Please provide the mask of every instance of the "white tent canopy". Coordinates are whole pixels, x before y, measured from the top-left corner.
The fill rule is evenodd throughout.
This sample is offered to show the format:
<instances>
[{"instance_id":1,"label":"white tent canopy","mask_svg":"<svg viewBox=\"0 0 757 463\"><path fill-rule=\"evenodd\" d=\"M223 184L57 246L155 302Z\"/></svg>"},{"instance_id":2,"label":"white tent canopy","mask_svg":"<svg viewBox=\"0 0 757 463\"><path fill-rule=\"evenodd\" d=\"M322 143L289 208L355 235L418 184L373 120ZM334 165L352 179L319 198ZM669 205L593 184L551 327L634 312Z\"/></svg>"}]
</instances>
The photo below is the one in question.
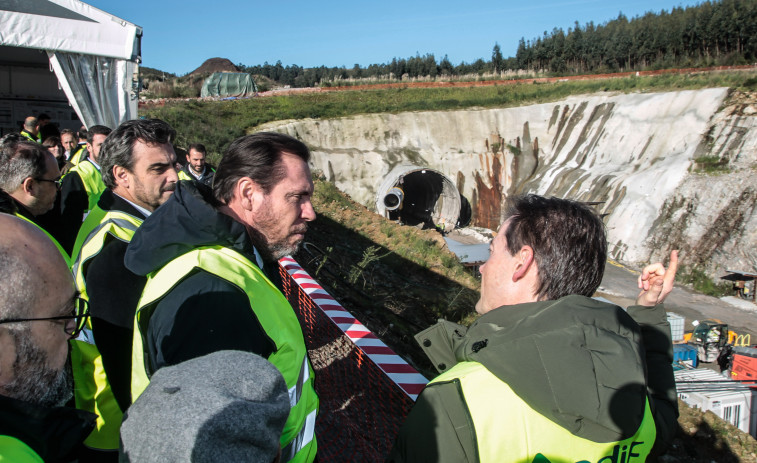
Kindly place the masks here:
<instances>
[{"instance_id":1,"label":"white tent canopy","mask_svg":"<svg viewBox=\"0 0 757 463\"><path fill-rule=\"evenodd\" d=\"M100 124L115 128L121 121L137 118L137 95L136 86L142 31L140 27L77 0L0 0L0 73L10 75L8 82L0 82L0 101L12 102L9 108L19 100L34 101L37 107L43 107L38 101L53 101L55 91L45 87L45 72L53 71L59 86L85 126ZM4 112L0 105L0 120Z\"/></svg>"}]
</instances>

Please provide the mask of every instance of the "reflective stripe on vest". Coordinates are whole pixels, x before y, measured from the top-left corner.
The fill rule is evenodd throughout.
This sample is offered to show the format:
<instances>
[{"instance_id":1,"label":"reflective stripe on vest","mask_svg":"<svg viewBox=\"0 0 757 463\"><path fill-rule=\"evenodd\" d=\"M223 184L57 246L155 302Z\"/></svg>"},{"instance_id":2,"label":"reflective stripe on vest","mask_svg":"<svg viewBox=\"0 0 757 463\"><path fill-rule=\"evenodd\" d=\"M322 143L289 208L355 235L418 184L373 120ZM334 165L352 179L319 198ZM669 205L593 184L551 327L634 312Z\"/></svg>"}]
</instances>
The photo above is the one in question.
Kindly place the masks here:
<instances>
[{"instance_id":1,"label":"reflective stripe on vest","mask_svg":"<svg viewBox=\"0 0 757 463\"><path fill-rule=\"evenodd\" d=\"M100 172L91 162L85 161L86 162L81 162L69 170L67 175L77 172L81 179L88 197L88 211L92 210L95 206L100 196L105 189L105 185Z\"/></svg>"},{"instance_id":2,"label":"reflective stripe on vest","mask_svg":"<svg viewBox=\"0 0 757 463\"><path fill-rule=\"evenodd\" d=\"M78 233L73 249L72 255L76 256L72 266L72 270L78 290L83 298L87 298L86 287L83 271L83 264L97 255L105 244L105 240L107 233L124 242L130 242L136 230L143 223L142 219L120 211L105 211L96 205L84 221Z\"/></svg>"},{"instance_id":3,"label":"reflective stripe on vest","mask_svg":"<svg viewBox=\"0 0 757 463\"><path fill-rule=\"evenodd\" d=\"M42 231L53 243L61 254L69 269L71 265L71 259L66 251L62 247L57 240L44 229L33 221L22 215L18 213L15 213L15 216L20 218L34 225Z\"/></svg>"},{"instance_id":4,"label":"reflective stripe on vest","mask_svg":"<svg viewBox=\"0 0 757 463\"><path fill-rule=\"evenodd\" d=\"M72 367L76 386L75 391L76 407L98 415L95 428L85 441L86 446L98 449L117 449L119 444L119 431L122 418L122 412L113 394L104 369L101 356L95 344L92 332L91 319L87 319L87 324L76 339L71 342L71 351ZM142 219L120 211L105 211L96 205L82 224L74 248L75 259L72 270L77 288L83 298L88 299L84 271L85 264L100 253L108 235L125 242L130 242L136 230L142 223Z\"/></svg>"},{"instance_id":5,"label":"reflective stripe on vest","mask_svg":"<svg viewBox=\"0 0 757 463\"><path fill-rule=\"evenodd\" d=\"M29 141L37 143L41 143L41 139L40 139L39 135L35 136L23 129L20 133L21 136L25 138Z\"/></svg>"},{"instance_id":6,"label":"reflective stripe on vest","mask_svg":"<svg viewBox=\"0 0 757 463\"><path fill-rule=\"evenodd\" d=\"M466 406L470 413L474 426L480 463L509 461L516 462L548 461L554 463L575 462L604 463L608 462L643 463L651 450L656 437L656 428L647 399L641 424L634 435L622 441L603 443L598 443L577 436L535 411L516 395L508 385L500 380L482 365L476 362L462 362L435 379L430 383L445 382L459 378Z\"/></svg>"},{"instance_id":7,"label":"reflective stripe on vest","mask_svg":"<svg viewBox=\"0 0 757 463\"><path fill-rule=\"evenodd\" d=\"M183 170L179 170L177 175L180 180L195 180L192 178L182 169Z\"/></svg>"},{"instance_id":8,"label":"reflective stripe on vest","mask_svg":"<svg viewBox=\"0 0 757 463\"><path fill-rule=\"evenodd\" d=\"M318 401L313 385L313 376L301 328L293 310L284 296L265 276L259 268L238 252L218 245L196 249L174 259L158 271L150 275L138 305L135 322L132 368L132 401L136 400L149 383L148 374L153 373L143 338L146 334L150 318L157 304L167 293L197 267L233 284L244 291L249 299L250 305L262 328L277 347L268 359L282 374L289 390L291 410L281 437L282 461L311 462L315 458L317 447L314 430Z\"/></svg>"}]
</instances>

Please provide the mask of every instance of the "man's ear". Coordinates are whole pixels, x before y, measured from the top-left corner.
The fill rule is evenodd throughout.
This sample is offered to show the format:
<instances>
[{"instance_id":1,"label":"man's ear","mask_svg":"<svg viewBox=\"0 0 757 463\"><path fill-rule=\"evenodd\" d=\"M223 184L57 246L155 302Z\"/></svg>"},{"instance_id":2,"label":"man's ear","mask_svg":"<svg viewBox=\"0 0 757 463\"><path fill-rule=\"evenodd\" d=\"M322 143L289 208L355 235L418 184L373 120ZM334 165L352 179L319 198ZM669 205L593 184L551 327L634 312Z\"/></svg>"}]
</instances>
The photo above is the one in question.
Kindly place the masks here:
<instances>
[{"instance_id":1,"label":"man's ear","mask_svg":"<svg viewBox=\"0 0 757 463\"><path fill-rule=\"evenodd\" d=\"M188 153L185 157L186 157L187 162L190 162L190 157Z\"/></svg>"},{"instance_id":2,"label":"man's ear","mask_svg":"<svg viewBox=\"0 0 757 463\"><path fill-rule=\"evenodd\" d=\"M264 200L264 193L261 187L249 177L243 177L238 182L236 188L236 192L240 199L240 204L245 210L252 211L261 206Z\"/></svg>"},{"instance_id":3,"label":"man's ear","mask_svg":"<svg viewBox=\"0 0 757 463\"><path fill-rule=\"evenodd\" d=\"M112 169L112 171L116 184L120 186L126 187L128 188L130 183L128 175L128 170L122 166L115 165Z\"/></svg>"},{"instance_id":4,"label":"man's ear","mask_svg":"<svg viewBox=\"0 0 757 463\"><path fill-rule=\"evenodd\" d=\"M35 181L32 177L28 177L23 180L21 187L24 193L33 197L34 193Z\"/></svg>"},{"instance_id":5,"label":"man's ear","mask_svg":"<svg viewBox=\"0 0 757 463\"><path fill-rule=\"evenodd\" d=\"M525 245L514 256L516 260L515 269L512 278L513 282L516 282L526 276L532 265L535 265L534 260L534 254L533 249L529 246Z\"/></svg>"}]
</instances>

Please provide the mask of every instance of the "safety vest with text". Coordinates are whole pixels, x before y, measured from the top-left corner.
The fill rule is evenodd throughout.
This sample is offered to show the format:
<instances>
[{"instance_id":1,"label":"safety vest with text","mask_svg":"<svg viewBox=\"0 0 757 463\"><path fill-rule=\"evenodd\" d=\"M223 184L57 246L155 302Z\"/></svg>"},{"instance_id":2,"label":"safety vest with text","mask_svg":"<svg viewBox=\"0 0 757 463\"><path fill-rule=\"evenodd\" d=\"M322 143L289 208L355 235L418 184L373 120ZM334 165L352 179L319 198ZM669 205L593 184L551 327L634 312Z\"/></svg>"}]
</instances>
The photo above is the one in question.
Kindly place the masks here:
<instances>
[{"instance_id":1,"label":"safety vest with text","mask_svg":"<svg viewBox=\"0 0 757 463\"><path fill-rule=\"evenodd\" d=\"M123 414L113 394L104 369L102 359L93 337L91 319L88 317L86 325L77 338L71 341L71 358L75 384L75 399L77 408L97 414L96 427L84 442L88 447L107 450L119 449L119 432ZM76 285L81 297L88 300L85 278L84 268L88 262L100 253L109 235L124 242L130 242L136 230L143 223L142 219L120 211L106 211L96 206L85 219L79 231L72 255L76 256L72 269Z\"/></svg>"},{"instance_id":2,"label":"safety vest with text","mask_svg":"<svg viewBox=\"0 0 757 463\"><path fill-rule=\"evenodd\" d=\"M88 211L91 211L95 207L100 196L105 189L106 188L99 170L90 162L81 162L69 170L67 175L71 175L75 172L78 173L81 179L88 197Z\"/></svg>"},{"instance_id":3,"label":"safety vest with text","mask_svg":"<svg viewBox=\"0 0 757 463\"><path fill-rule=\"evenodd\" d=\"M312 462L316 455L315 421L318 405L318 399L313 385L314 379L301 328L294 312L286 299L257 266L237 251L219 246L210 246L195 249L174 259L156 272L149 275L136 313L132 364L132 401L136 400L149 384L149 376L153 373L144 339L147 333L150 318L160 300L185 277L198 268L229 282L244 291L249 299L251 309L266 333L275 345L275 351L267 358L282 374L289 390L290 412L281 436L282 461Z\"/></svg>"},{"instance_id":4,"label":"safety vest with text","mask_svg":"<svg viewBox=\"0 0 757 463\"><path fill-rule=\"evenodd\" d=\"M430 384L458 381L461 387L464 401L473 423L479 459L481 463L496 462L562 463L644 463L652 448L656 437L656 426L647 399L642 422L634 435L622 441L600 443L579 437L534 410L514 393L510 387L478 362L461 362L433 380Z\"/></svg>"}]
</instances>

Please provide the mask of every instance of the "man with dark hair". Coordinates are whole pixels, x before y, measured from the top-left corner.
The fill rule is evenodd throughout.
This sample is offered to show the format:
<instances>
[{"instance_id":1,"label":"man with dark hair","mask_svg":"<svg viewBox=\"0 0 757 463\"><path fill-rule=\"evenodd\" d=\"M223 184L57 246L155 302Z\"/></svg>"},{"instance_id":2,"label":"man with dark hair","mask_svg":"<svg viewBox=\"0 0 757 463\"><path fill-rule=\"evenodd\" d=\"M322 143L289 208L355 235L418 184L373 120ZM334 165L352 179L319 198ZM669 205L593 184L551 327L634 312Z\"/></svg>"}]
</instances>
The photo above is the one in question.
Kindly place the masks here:
<instances>
[{"instance_id":1,"label":"man with dark hair","mask_svg":"<svg viewBox=\"0 0 757 463\"><path fill-rule=\"evenodd\" d=\"M60 172L54 156L41 145L33 142L19 141L0 144L0 187L12 196L18 205L21 215L33 221L35 217L48 212L53 206L60 182Z\"/></svg>"},{"instance_id":2,"label":"man with dark hair","mask_svg":"<svg viewBox=\"0 0 757 463\"><path fill-rule=\"evenodd\" d=\"M56 197L60 187L60 171L54 156L41 145L35 142L30 142L25 141L8 141L0 144L0 189L6 192L12 199L15 204L15 215L33 223L43 230L60 250L64 258L68 261L69 256L53 236L55 230L47 230L48 224L40 220L44 216L54 207Z\"/></svg>"},{"instance_id":3,"label":"man with dark hair","mask_svg":"<svg viewBox=\"0 0 757 463\"><path fill-rule=\"evenodd\" d=\"M22 130L20 132L21 135L29 141L38 143L41 142L39 135L39 124L37 118L30 116L25 118Z\"/></svg>"},{"instance_id":4,"label":"man with dark hair","mask_svg":"<svg viewBox=\"0 0 757 463\"><path fill-rule=\"evenodd\" d=\"M63 180L61 195L61 233L61 243L67 251L71 251L79 229L85 216L95 205L100 195L105 189L100 171L99 158L100 149L106 138L111 132L110 128L100 125L94 125L88 131L86 150L88 154L87 159L83 160L70 169Z\"/></svg>"},{"instance_id":5,"label":"man with dark hair","mask_svg":"<svg viewBox=\"0 0 757 463\"><path fill-rule=\"evenodd\" d=\"M23 220L6 214L0 214L0 279L3 283L3 289L0 293L0 461L16 462L71 461L76 459L79 445L94 427L95 415L62 406L70 399L72 387L71 373L68 367L68 342L78 331L87 312L78 302L68 267L53 245L38 228ZM79 317L74 314L77 309L82 310Z\"/></svg>"},{"instance_id":6,"label":"man with dark hair","mask_svg":"<svg viewBox=\"0 0 757 463\"><path fill-rule=\"evenodd\" d=\"M677 265L677 251L672 252L668 271L660 263L646 267L639 278L640 293L636 304L625 311L617 306L591 298L602 280L607 250L604 225L596 213L583 204L568 200L532 195L510 199L504 222L490 246L491 257L481 268L481 295L475 309L482 316L468 328L449 322L441 322L415 336L441 374L424 389L402 427L388 461L437 462L490 461L506 462L607 461L644 461L649 454L661 452L672 441L678 412L672 366L672 346L670 332L662 302L672 289Z\"/></svg>"},{"instance_id":7,"label":"man with dark hair","mask_svg":"<svg viewBox=\"0 0 757 463\"><path fill-rule=\"evenodd\" d=\"M51 123L52 120L50 116L46 113L40 113L37 118L37 126L38 130L42 130L40 129Z\"/></svg>"},{"instance_id":8,"label":"man with dark hair","mask_svg":"<svg viewBox=\"0 0 757 463\"><path fill-rule=\"evenodd\" d=\"M201 144L190 144L186 158L187 163L183 166L178 175L180 180L191 180L202 184L208 187L212 187L213 179L215 172L206 162L206 158L207 152L205 146Z\"/></svg>"},{"instance_id":9,"label":"man with dark hair","mask_svg":"<svg viewBox=\"0 0 757 463\"><path fill-rule=\"evenodd\" d=\"M314 429L318 400L313 385L313 375L299 322L287 300L271 281L277 279L278 259L297 250L304 237L308 222L316 219L311 200L313 185L308 165L309 151L303 143L286 135L271 133L259 133L240 138L231 143L217 169L212 192L192 182L180 182L173 196L143 223L134 235L125 257L125 265L136 274L149 276L136 314L132 374L132 400L136 400L149 382L149 376L160 368L221 350L237 350L255 353L267 359L280 370L289 388L291 411L281 437L282 461L312 462L317 450Z\"/></svg>"},{"instance_id":10,"label":"man with dark hair","mask_svg":"<svg viewBox=\"0 0 757 463\"><path fill-rule=\"evenodd\" d=\"M65 152L65 157L66 161L71 162L72 158L78 150L77 139L77 135L73 130L69 129L63 129L61 132L61 144L63 145Z\"/></svg>"},{"instance_id":11,"label":"man with dark hair","mask_svg":"<svg viewBox=\"0 0 757 463\"><path fill-rule=\"evenodd\" d=\"M171 144L176 132L163 121L153 119L125 121L106 138L99 153L99 159L106 188L79 230L73 253L73 270L78 291L89 300L91 319L83 335L73 343L72 358L76 386L75 396L78 407L98 414L98 426L85 442L88 450L80 460L117 461L119 429L123 414L130 404L131 353L134 315L146 278L135 274L124 268L124 254L135 231L150 214L171 196L178 180L173 166L175 155Z\"/></svg>"}]
</instances>

